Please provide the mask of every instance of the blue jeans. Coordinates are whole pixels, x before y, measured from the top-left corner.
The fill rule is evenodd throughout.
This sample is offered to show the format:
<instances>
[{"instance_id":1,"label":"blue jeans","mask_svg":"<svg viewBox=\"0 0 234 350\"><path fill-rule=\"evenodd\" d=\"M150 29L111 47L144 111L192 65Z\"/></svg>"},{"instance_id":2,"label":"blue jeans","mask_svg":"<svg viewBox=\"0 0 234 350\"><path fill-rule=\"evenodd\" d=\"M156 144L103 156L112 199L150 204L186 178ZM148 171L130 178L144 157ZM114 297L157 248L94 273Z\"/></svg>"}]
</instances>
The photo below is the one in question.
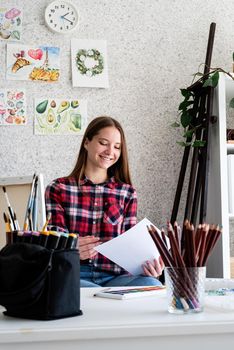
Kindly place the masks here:
<instances>
[{"instance_id":1,"label":"blue jeans","mask_svg":"<svg viewBox=\"0 0 234 350\"><path fill-rule=\"evenodd\" d=\"M127 286L157 286L162 284L157 278L140 275L139 276L123 275L116 276L112 274L103 272L94 272L92 266L88 265L80 265L80 287L104 287Z\"/></svg>"}]
</instances>

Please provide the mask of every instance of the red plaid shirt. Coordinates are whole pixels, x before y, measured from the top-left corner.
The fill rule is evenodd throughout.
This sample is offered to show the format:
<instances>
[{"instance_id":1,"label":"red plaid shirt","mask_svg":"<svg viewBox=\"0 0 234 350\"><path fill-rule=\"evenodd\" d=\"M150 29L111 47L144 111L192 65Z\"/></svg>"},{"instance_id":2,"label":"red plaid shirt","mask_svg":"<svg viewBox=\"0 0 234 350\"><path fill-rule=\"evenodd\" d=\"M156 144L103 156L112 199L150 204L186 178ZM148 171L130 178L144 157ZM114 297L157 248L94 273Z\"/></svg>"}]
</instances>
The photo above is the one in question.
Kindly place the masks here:
<instances>
[{"instance_id":1,"label":"red plaid shirt","mask_svg":"<svg viewBox=\"0 0 234 350\"><path fill-rule=\"evenodd\" d=\"M51 184L47 186L45 196L47 213L50 212L52 216L48 226L49 230L53 226L57 226L59 231L78 233L82 237L89 235L94 235L100 238L102 243L108 241L118 236L136 224L137 220L136 216L137 212L137 199L135 190L131 185L115 181L114 177L110 178L107 182L100 184L95 184L86 177L79 186L75 177L71 178L61 178L54 180ZM92 260L93 267L94 271L104 271L112 273L116 275L127 272L102 255L98 253Z\"/></svg>"}]
</instances>

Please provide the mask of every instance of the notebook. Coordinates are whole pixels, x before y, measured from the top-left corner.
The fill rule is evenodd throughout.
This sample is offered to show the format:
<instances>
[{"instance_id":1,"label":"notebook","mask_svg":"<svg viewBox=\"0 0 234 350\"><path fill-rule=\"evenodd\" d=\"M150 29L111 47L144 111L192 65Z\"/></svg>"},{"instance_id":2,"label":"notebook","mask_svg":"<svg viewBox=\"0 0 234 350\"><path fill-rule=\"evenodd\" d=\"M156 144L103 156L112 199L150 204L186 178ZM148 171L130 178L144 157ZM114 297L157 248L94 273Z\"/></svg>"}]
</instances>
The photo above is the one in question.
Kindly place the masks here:
<instances>
[{"instance_id":1,"label":"notebook","mask_svg":"<svg viewBox=\"0 0 234 350\"><path fill-rule=\"evenodd\" d=\"M154 295L159 294L159 292L165 289L165 286L145 286L143 287L135 287L123 289L110 288L99 291L94 294L95 297L109 298L116 299L130 299L135 298L146 297Z\"/></svg>"}]
</instances>

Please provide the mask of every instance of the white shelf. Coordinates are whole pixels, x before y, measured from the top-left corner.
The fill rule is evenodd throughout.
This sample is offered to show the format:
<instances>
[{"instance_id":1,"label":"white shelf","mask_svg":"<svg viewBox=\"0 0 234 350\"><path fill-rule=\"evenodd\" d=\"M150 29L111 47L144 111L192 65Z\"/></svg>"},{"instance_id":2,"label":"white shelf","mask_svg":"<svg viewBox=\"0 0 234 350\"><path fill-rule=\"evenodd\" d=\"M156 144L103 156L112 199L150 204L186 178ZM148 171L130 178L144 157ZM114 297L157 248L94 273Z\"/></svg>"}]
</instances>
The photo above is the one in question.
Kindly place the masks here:
<instances>
[{"instance_id":1,"label":"white shelf","mask_svg":"<svg viewBox=\"0 0 234 350\"><path fill-rule=\"evenodd\" d=\"M234 144L227 144L227 154L234 154Z\"/></svg>"},{"instance_id":2,"label":"white shelf","mask_svg":"<svg viewBox=\"0 0 234 350\"><path fill-rule=\"evenodd\" d=\"M207 272L208 277L230 278L230 250L229 227L229 221L234 215L229 215L228 202L228 187L227 164L227 155L234 153L234 145L226 143L226 131L227 127L226 120L227 112L226 110L230 100L234 95L234 81L228 76L221 73L218 86L215 90L213 115L217 117L217 123L210 125L210 148L208 184L207 211L207 222L221 225L222 229L222 235L208 261Z\"/></svg>"}]
</instances>

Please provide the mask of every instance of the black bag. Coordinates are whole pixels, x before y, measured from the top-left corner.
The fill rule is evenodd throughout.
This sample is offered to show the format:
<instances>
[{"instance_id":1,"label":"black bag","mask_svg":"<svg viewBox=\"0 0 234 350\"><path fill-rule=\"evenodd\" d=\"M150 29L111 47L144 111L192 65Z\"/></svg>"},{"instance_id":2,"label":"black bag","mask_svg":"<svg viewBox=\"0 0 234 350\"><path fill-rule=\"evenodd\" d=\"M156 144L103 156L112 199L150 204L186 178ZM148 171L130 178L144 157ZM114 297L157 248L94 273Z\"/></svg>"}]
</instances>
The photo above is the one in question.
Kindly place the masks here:
<instances>
[{"instance_id":1,"label":"black bag","mask_svg":"<svg viewBox=\"0 0 234 350\"><path fill-rule=\"evenodd\" d=\"M41 320L50 320L80 315L82 314L80 307L80 263L78 249L50 250L41 246L27 243L16 243L5 246L0 252L0 305L4 306L6 310L3 314L16 317Z\"/></svg>"}]
</instances>

